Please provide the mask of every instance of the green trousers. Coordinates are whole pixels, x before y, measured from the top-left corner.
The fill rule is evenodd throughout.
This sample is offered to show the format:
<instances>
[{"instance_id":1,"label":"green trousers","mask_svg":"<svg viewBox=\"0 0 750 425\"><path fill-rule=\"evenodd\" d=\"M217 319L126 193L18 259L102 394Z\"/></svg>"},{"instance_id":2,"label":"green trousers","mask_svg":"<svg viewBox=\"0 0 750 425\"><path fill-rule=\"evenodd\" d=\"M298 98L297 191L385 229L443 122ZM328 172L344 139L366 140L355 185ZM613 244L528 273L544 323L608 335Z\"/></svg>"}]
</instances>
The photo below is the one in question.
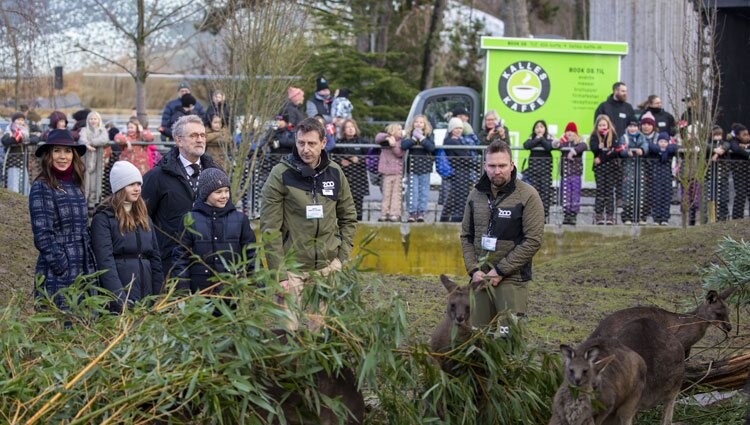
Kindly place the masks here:
<instances>
[{"instance_id":1,"label":"green trousers","mask_svg":"<svg viewBox=\"0 0 750 425\"><path fill-rule=\"evenodd\" d=\"M474 292L474 304L471 309L471 322L472 326L483 326L489 323L493 318L499 314L510 312L514 314L523 313L525 314L527 310L528 290L528 282L512 281L502 280L498 286L489 286Z\"/></svg>"}]
</instances>

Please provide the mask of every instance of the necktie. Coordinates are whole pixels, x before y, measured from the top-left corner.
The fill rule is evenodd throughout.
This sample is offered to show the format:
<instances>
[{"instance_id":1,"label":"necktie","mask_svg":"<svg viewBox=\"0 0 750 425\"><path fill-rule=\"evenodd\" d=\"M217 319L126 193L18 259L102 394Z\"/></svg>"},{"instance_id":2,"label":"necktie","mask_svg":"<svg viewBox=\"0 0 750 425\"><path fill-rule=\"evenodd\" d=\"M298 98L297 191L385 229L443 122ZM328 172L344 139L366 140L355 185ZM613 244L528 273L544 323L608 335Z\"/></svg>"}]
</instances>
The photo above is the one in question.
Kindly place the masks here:
<instances>
[{"instance_id":1,"label":"necktie","mask_svg":"<svg viewBox=\"0 0 750 425\"><path fill-rule=\"evenodd\" d=\"M198 189L198 185L199 177L201 170L200 164L196 163L194 163L189 165L193 170L193 172L191 176L189 176L189 181L190 185L193 190L193 191L197 193Z\"/></svg>"}]
</instances>

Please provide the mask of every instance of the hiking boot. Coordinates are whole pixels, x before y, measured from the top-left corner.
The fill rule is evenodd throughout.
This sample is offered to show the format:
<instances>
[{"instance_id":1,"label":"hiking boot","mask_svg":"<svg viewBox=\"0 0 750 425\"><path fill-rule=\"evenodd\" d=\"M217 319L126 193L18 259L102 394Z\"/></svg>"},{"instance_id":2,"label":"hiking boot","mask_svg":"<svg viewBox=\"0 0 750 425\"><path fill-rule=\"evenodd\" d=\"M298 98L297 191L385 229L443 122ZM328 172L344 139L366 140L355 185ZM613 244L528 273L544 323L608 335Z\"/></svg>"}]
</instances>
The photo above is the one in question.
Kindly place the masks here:
<instances>
[{"instance_id":1,"label":"hiking boot","mask_svg":"<svg viewBox=\"0 0 750 425\"><path fill-rule=\"evenodd\" d=\"M614 216L612 215L608 215L606 219L606 225L614 225L615 221Z\"/></svg>"},{"instance_id":2,"label":"hiking boot","mask_svg":"<svg viewBox=\"0 0 750 425\"><path fill-rule=\"evenodd\" d=\"M410 213L408 218L407 221L408 223L412 223L416 221L416 217L417 217L416 213Z\"/></svg>"},{"instance_id":3,"label":"hiking boot","mask_svg":"<svg viewBox=\"0 0 750 425\"><path fill-rule=\"evenodd\" d=\"M418 213L416 217L416 221L419 222L423 222L425 221L424 217L424 213Z\"/></svg>"},{"instance_id":4,"label":"hiking boot","mask_svg":"<svg viewBox=\"0 0 750 425\"><path fill-rule=\"evenodd\" d=\"M598 225L604 225L605 223L604 216L601 214L595 214L595 224Z\"/></svg>"}]
</instances>

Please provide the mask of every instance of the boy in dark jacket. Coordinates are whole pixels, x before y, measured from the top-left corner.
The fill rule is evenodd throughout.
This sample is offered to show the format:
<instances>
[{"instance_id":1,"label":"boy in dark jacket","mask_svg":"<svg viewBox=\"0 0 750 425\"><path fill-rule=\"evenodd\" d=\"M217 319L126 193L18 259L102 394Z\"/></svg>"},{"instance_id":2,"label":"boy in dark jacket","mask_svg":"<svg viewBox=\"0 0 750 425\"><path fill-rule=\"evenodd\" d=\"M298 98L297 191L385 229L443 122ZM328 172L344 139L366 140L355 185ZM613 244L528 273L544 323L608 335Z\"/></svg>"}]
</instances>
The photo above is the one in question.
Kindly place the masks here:
<instances>
[{"instance_id":1,"label":"boy in dark jacket","mask_svg":"<svg viewBox=\"0 0 750 425\"><path fill-rule=\"evenodd\" d=\"M223 171L217 168L210 168L201 173L199 182L198 197L191 212L187 214L193 217L192 232L185 229L181 232L181 244L175 248L175 276L190 279L190 290L194 293L204 290L215 284L208 280L216 273L231 273L238 276L250 273L254 266L255 249L247 247L257 241L247 217L236 209L230 198L229 187L229 179ZM237 269L237 263L242 263L245 267Z\"/></svg>"},{"instance_id":2,"label":"boy in dark jacket","mask_svg":"<svg viewBox=\"0 0 750 425\"><path fill-rule=\"evenodd\" d=\"M732 161L732 169L735 191L735 196L732 209L732 219L743 219L745 208L749 195L750 187L750 169L748 168L750 157L750 134L744 125L736 123L732 125L732 132L730 142L730 158Z\"/></svg>"},{"instance_id":3,"label":"boy in dark jacket","mask_svg":"<svg viewBox=\"0 0 750 425\"><path fill-rule=\"evenodd\" d=\"M653 162L653 217L655 223L664 226L668 225L670 214L670 205L672 194L672 160L677 152L677 145L669 143L671 138L667 132L661 132L658 136L657 144L649 146L649 154Z\"/></svg>"}]
</instances>

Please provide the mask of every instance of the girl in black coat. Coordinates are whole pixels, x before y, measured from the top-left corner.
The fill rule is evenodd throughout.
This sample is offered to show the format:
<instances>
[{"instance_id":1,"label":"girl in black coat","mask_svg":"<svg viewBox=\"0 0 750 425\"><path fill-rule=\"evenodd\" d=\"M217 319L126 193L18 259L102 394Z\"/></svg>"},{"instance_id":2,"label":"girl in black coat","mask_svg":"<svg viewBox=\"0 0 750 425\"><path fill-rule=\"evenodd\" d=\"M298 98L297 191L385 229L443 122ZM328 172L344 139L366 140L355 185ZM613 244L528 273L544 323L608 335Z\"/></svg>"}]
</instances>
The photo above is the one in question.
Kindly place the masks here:
<instances>
[{"instance_id":1,"label":"girl in black coat","mask_svg":"<svg viewBox=\"0 0 750 425\"><path fill-rule=\"evenodd\" d=\"M147 213L146 205L141 196L142 177L139 170L128 161L116 161L113 166L110 175L110 184L114 194L109 198L104 200L94 215L91 226L93 248L99 270L106 271L100 277L101 286L118 298L109 305L113 312L120 312L124 305L132 303L148 296L160 294L163 283L163 272L155 229Z\"/></svg>"},{"instance_id":2,"label":"girl in black coat","mask_svg":"<svg viewBox=\"0 0 750 425\"><path fill-rule=\"evenodd\" d=\"M363 209L363 200L365 196L369 195L369 186L365 162L366 148L336 148L334 152L350 185L356 208L358 221L362 221ZM360 131L356 122L352 119L346 119L341 127L341 138L337 140L336 144L365 144L369 142L360 136Z\"/></svg>"},{"instance_id":3,"label":"girl in black coat","mask_svg":"<svg viewBox=\"0 0 750 425\"><path fill-rule=\"evenodd\" d=\"M191 292L195 293L215 285L208 280L216 273L230 272L236 275L244 275L252 272L254 261L255 250L247 246L255 243L256 239L249 223L248 217L237 210L231 201L229 191L229 178L221 169L211 168L201 173L199 182L198 197L191 212L187 214L192 217L192 231L183 230L180 234L181 242L176 248L174 256L176 259L174 275L183 278L189 278ZM231 267L243 259L247 260L243 269L231 269ZM201 260L195 259L196 255Z\"/></svg>"}]
</instances>

